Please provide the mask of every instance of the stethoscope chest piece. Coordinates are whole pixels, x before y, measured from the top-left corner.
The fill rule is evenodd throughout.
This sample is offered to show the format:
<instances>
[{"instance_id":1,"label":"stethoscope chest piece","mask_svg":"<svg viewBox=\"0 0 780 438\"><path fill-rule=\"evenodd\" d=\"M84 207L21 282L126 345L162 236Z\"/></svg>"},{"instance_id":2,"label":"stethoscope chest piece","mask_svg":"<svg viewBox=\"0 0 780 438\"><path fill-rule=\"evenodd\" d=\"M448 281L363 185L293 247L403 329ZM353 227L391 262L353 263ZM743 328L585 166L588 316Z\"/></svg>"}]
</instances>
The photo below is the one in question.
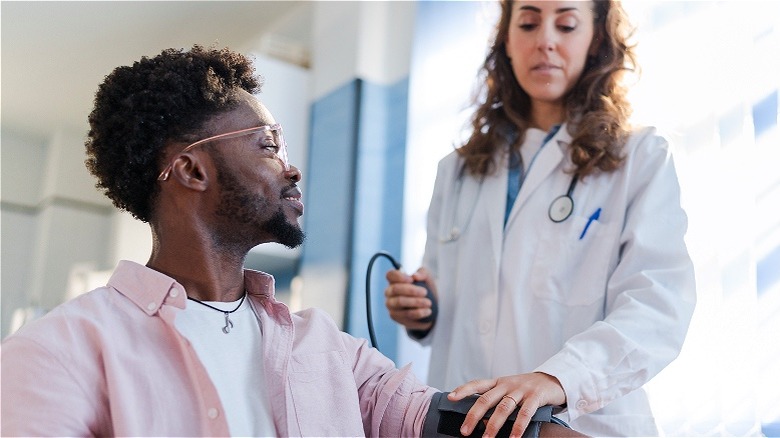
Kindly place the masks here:
<instances>
[{"instance_id":1,"label":"stethoscope chest piece","mask_svg":"<svg viewBox=\"0 0 780 438\"><path fill-rule=\"evenodd\" d=\"M548 215L551 220L556 223L562 222L569 218L573 211L574 206L573 193L578 181L578 176L575 174L572 178L568 188L567 193L556 198L554 200L551 204L548 211Z\"/></svg>"},{"instance_id":2,"label":"stethoscope chest piece","mask_svg":"<svg viewBox=\"0 0 780 438\"><path fill-rule=\"evenodd\" d=\"M553 222L557 223L565 221L572 213L574 204L570 195L566 194L558 197L551 203L548 213L549 217Z\"/></svg>"}]
</instances>

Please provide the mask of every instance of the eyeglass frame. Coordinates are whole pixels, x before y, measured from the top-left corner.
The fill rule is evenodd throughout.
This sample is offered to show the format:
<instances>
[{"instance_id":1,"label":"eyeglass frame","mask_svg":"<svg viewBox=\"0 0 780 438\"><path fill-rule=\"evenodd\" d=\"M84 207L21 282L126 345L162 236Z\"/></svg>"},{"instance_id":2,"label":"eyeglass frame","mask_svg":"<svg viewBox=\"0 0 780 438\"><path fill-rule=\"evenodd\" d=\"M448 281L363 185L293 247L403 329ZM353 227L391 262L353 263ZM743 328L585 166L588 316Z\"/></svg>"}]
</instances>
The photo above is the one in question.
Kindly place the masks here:
<instances>
[{"instance_id":1,"label":"eyeglass frame","mask_svg":"<svg viewBox=\"0 0 780 438\"><path fill-rule=\"evenodd\" d=\"M243 129L226 133L215 135L192 143L176 154L178 155L190 151L195 147L209 142L217 140L235 138L260 132L269 131L274 131L278 133L279 144L277 145L278 149L275 155L282 163L285 170L290 170L287 152L287 145L283 135L282 125L278 124L264 125L256 127ZM168 180L176 158L173 158L166 168L159 174L157 180L162 181Z\"/></svg>"}]
</instances>

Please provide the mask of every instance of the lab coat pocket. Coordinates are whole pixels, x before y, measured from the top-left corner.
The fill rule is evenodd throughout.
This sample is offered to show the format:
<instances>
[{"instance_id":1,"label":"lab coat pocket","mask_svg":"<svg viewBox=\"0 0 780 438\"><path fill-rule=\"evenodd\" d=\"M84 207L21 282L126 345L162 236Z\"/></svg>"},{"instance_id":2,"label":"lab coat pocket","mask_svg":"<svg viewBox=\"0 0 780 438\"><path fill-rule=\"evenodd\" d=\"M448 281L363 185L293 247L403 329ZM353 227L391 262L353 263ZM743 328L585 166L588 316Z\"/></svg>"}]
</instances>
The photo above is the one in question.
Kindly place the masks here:
<instances>
[{"instance_id":1,"label":"lab coat pocket","mask_svg":"<svg viewBox=\"0 0 780 438\"><path fill-rule=\"evenodd\" d=\"M534 258L532 277L532 286L535 297L542 300L549 300L571 306L585 306L593 304L605 296L606 285L613 252L617 242L619 230L607 223L581 216L573 216L569 221L559 224L550 224L554 228L542 233Z\"/></svg>"}]
</instances>

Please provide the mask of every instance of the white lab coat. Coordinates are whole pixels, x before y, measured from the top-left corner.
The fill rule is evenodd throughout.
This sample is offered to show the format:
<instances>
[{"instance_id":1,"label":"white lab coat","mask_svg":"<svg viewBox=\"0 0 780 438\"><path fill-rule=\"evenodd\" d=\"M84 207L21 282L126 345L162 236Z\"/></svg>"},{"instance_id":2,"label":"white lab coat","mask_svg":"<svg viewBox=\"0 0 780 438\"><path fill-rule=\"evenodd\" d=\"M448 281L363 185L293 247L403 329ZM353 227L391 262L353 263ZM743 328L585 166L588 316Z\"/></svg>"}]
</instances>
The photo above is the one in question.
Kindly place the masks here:
<instances>
[{"instance_id":1,"label":"white lab coat","mask_svg":"<svg viewBox=\"0 0 780 438\"><path fill-rule=\"evenodd\" d=\"M567 192L572 176L563 170L573 168L567 148L571 138L564 125L538 154L522 186L504 229L503 223L506 203L508 146L496 174L485 177L483 182L465 172L460 190L458 180L463 161L454 152L440 161L428 218L427 241L423 265L433 272L439 292L439 316L431 333L420 342L432 346L428 383L447 391L470 380L539 371L555 376L561 382L567 397L567 409L558 416L583 433L602 436L645 436L658 434L645 392L640 388L679 354L696 303L693 267L684 242L688 219L680 205L680 190L668 143L650 127L635 131L625 147L626 161L618 171L590 176L578 183L573 194L574 210L569 219L556 224L547 217L551 201ZM583 239L579 237L595 209L602 208L599 219L591 223Z\"/></svg>"}]
</instances>

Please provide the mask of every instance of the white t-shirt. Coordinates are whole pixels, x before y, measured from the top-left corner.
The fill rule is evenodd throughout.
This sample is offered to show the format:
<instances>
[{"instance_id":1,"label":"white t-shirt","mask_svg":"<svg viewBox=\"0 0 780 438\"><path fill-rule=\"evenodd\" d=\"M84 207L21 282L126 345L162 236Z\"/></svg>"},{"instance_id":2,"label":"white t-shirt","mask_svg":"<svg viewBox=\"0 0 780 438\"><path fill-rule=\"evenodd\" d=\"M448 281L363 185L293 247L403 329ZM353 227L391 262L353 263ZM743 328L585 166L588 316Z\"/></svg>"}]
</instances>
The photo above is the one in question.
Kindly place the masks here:
<instances>
[{"instance_id":1,"label":"white t-shirt","mask_svg":"<svg viewBox=\"0 0 780 438\"><path fill-rule=\"evenodd\" d=\"M228 334L222 330L226 323L224 314L188 299L185 309L177 314L174 325L191 344L215 385L224 408L231 436L277 436L271 414L267 391L264 382L264 366L262 352L262 333L259 321L248 301L244 300L236 311L229 314L229 319L233 324ZM227 311L234 310L241 300L230 302L205 302L214 307Z\"/></svg>"}]
</instances>

